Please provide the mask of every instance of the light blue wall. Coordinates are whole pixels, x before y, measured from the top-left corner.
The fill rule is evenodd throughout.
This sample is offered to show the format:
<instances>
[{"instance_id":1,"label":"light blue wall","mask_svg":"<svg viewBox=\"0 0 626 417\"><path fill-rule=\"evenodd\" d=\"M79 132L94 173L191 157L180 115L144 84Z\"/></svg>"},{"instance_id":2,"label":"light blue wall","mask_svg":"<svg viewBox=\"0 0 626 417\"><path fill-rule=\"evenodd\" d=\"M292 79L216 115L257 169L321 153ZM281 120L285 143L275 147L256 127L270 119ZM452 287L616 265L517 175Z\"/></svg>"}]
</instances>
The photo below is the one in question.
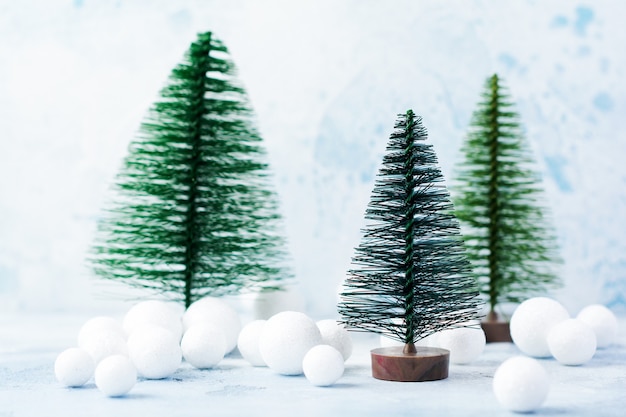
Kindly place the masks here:
<instances>
[{"instance_id":1,"label":"light blue wall","mask_svg":"<svg viewBox=\"0 0 626 417\"><path fill-rule=\"evenodd\" d=\"M564 289L555 295L574 313L586 304L601 302L623 312L626 308L626 240L623 236L626 208L626 132L622 120L626 110L625 3L614 1L575 2L567 1L329 1L248 0L222 1L27 0L0 5L0 310L57 310L88 309L106 304L107 294L97 286L82 265L109 184L147 107L198 31L213 30L229 46L254 105L276 177L298 279L313 314L333 316L338 288L359 238L359 230L375 174L396 114L410 108L422 115L446 176L450 177L467 124L485 78L495 71L504 77L516 102L540 168L562 247Z\"/></svg>"}]
</instances>

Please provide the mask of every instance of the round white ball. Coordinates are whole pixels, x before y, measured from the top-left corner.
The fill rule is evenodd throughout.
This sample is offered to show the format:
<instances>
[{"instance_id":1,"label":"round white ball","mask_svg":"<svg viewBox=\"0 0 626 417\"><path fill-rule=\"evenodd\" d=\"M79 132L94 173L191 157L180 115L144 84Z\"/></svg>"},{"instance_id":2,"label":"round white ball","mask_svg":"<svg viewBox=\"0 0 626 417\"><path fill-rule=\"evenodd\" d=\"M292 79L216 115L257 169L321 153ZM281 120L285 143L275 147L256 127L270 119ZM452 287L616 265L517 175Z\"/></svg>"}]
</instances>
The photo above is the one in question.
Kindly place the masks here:
<instances>
[{"instance_id":1,"label":"round white ball","mask_svg":"<svg viewBox=\"0 0 626 417\"><path fill-rule=\"evenodd\" d=\"M344 373L344 358L340 351L333 347L328 345L317 345L309 350L303 358L302 366L305 377L315 386L329 386L335 383Z\"/></svg>"},{"instance_id":2,"label":"round white ball","mask_svg":"<svg viewBox=\"0 0 626 417\"><path fill-rule=\"evenodd\" d=\"M322 338L322 343L333 347L341 353L345 361L351 356L353 349L353 345L351 337L349 333L342 324L338 323L335 320L330 319L319 321L316 323L320 331Z\"/></svg>"},{"instance_id":3,"label":"round white ball","mask_svg":"<svg viewBox=\"0 0 626 417\"><path fill-rule=\"evenodd\" d=\"M261 354L259 347L259 340L265 326L267 320L254 320L243 327L238 338L238 349L244 359L254 366L267 366Z\"/></svg>"},{"instance_id":4,"label":"round white ball","mask_svg":"<svg viewBox=\"0 0 626 417\"><path fill-rule=\"evenodd\" d=\"M103 333L112 334L116 334L125 340L126 336L127 336L120 322L112 317L106 316L98 316L90 319L84 323L79 331L77 339L79 346L92 337Z\"/></svg>"},{"instance_id":5,"label":"round white ball","mask_svg":"<svg viewBox=\"0 0 626 417\"><path fill-rule=\"evenodd\" d=\"M79 339L79 347L89 353L92 357L96 365L105 358L112 355L128 355L128 351L126 338L118 332L103 329L101 332L92 332L83 334Z\"/></svg>"},{"instance_id":6,"label":"round white ball","mask_svg":"<svg viewBox=\"0 0 626 417\"><path fill-rule=\"evenodd\" d=\"M146 325L136 330L129 336L128 343L129 357L140 375L148 379L161 379L166 378L173 374L181 364L182 358L182 352L177 338L169 331L161 327L150 325Z\"/></svg>"},{"instance_id":7,"label":"round white ball","mask_svg":"<svg viewBox=\"0 0 626 417\"><path fill-rule=\"evenodd\" d=\"M182 307L176 303L156 300L149 300L138 303L131 307L124 317L123 322L123 327L127 335L129 335L139 328L149 324L161 327L169 330L179 341L183 333L182 316Z\"/></svg>"},{"instance_id":8,"label":"round white ball","mask_svg":"<svg viewBox=\"0 0 626 417\"><path fill-rule=\"evenodd\" d=\"M259 349L263 359L269 368L280 374L287 375L298 375L303 373L302 362L304 357L309 350L322 342L321 334L315 322L302 312L285 311L272 316L266 323L259 340Z\"/></svg>"},{"instance_id":9,"label":"round white ball","mask_svg":"<svg viewBox=\"0 0 626 417\"><path fill-rule=\"evenodd\" d=\"M55 375L58 381L65 386L70 387L76 387L84 385L93 375L95 366L94 361L89 353L79 348L69 348L60 353L56 358L54 367L55 371Z\"/></svg>"},{"instance_id":10,"label":"round white ball","mask_svg":"<svg viewBox=\"0 0 626 417\"><path fill-rule=\"evenodd\" d=\"M224 357L226 350L226 338L221 328L210 324L197 324L190 327L184 334L181 341L181 348L184 359L193 366L199 369L205 369L213 367L219 363Z\"/></svg>"},{"instance_id":11,"label":"round white ball","mask_svg":"<svg viewBox=\"0 0 626 417\"><path fill-rule=\"evenodd\" d=\"M580 365L589 361L595 353L596 349L596 336L592 328L585 323L577 319L568 319L553 326L548 335L547 340L549 347L551 353L558 362L565 365Z\"/></svg>"},{"instance_id":12,"label":"round white ball","mask_svg":"<svg viewBox=\"0 0 626 417\"><path fill-rule=\"evenodd\" d=\"M484 331L480 328L461 327L459 328L447 329L438 333L437 340L437 346L446 349L450 351L450 362L457 364L467 364L477 359L483 353L486 343L486 339Z\"/></svg>"},{"instance_id":13,"label":"round white ball","mask_svg":"<svg viewBox=\"0 0 626 417\"><path fill-rule=\"evenodd\" d=\"M510 411L519 412L531 412L537 409L542 405L546 398L549 390L549 383L548 374L540 363L536 360L528 357L521 356L517 356L508 359L501 364L497 369L493 378L493 390L496 397L500 404Z\"/></svg>"},{"instance_id":14,"label":"round white ball","mask_svg":"<svg viewBox=\"0 0 626 417\"><path fill-rule=\"evenodd\" d=\"M590 326L596 334L597 348L603 348L608 347L615 339L617 335L618 325L617 319L613 312L603 305L595 304L586 307L578 313L577 318Z\"/></svg>"},{"instance_id":15,"label":"round white ball","mask_svg":"<svg viewBox=\"0 0 626 417\"><path fill-rule=\"evenodd\" d=\"M193 325L198 324L212 324L221 328L226 338L226 353L230 353L237 345L238 336L241 329L241 321L239 315L235 309L226 302L218 298L212 297L205 297L191 304L184 314L183 319L184 330L186 330Z\"/></svg>"},{"instance_id":16,"label":"round white ball","mask_svg":"<svg viewBox=\"0 0 626 417\"><path fill-rule=\"evenodd\" d=\"M569 314L565 308L557 301L546 297L537 297L526 300L517 307L512 316L510 322L510 331L512 340L521 351L527 355L535 357L547 357L551 356L547 341L547 336L551 328L555 325L569 318Z\"/></svg>"},{"instance_id":17,"label":"round white ball","mask_svg":"<svg viewBox=\"0 0 626 417\"><path fill-rule=\"evenodd\" d=\"M130 359L122 355L113 355L102 360L95 370L95 383L99 390L109 397L116 397L125 395L132 389L136 382L137 378L137 372Z\"/></svg>"}]
</instances>

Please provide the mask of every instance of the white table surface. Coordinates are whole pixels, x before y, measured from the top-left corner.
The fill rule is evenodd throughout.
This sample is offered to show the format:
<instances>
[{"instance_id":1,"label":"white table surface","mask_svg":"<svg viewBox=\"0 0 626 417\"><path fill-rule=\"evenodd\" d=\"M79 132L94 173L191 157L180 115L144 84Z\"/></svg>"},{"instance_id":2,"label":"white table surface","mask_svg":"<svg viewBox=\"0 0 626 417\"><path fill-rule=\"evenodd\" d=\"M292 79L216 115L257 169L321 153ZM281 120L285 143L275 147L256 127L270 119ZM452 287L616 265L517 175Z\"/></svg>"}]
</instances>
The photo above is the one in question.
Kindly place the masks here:
<instances>
[{"instance_id":1,"label":"white table surface","mask_svg":"<svg viewBox=\"0 0 626 417\"><path fill-rule=\"evenodd\" d=\"M101 394L92 381L82 388L72 389L62 387L54 377L53 365L57 354L64 349L75 345L75 337L85 317L58 314L36 316L0 315L0 417L61 416L133 416L142 417L165 416L394 416L508 416L515 415L500 407L492 391L493 375L498 365L508 358L520 353L512 343L489 344L479 359L470 365L450 365L450 376L442 381L411 383L380 381L371 377L369 350L377 346L378 337L354 333L355 348L353 356L347 361L345 375L333 386L324 388L312 386L304 376L292 377L278 375L267 368L253 368L235 352L223 360L215 369L200 371L185 364L170 378L163 380L140 380L126 397L110 399ZM626 416L626 320L620 319L619 340L609 348L599 350L589 363L576 367L562 366L552 359L540 359L550 376L551 385L547 401L534 415L565 416Z\"/></svg>"}]
</instances>

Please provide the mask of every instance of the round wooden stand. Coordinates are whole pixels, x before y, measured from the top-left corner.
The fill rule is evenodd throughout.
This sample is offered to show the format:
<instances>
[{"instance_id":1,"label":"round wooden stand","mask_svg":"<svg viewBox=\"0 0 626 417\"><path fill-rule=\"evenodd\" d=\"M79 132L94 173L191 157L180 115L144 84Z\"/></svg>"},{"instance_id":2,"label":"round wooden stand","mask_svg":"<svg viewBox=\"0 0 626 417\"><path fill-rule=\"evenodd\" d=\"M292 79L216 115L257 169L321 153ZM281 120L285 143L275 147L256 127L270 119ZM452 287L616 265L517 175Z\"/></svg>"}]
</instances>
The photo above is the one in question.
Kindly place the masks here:
<instances>
[{"instance_id":1,"label":"round wooden stand","mask_svg":"<svg viewBox=\"0 0 626 417\"><path fill-rule=\"evenodd\" d=\"M484 321L480 323L485 335L487 343L504 342L512 342L510 331L509 322L501 321Z\"/></svg>"},{"instance_id":2,"label":"round wooden stand","mask_svg":"<svg viewBox=\"0 0 626 417\"><path fill-rule=\"evenodd\" d=\"M394 347L379 348L371 350L372 368L372 376L378 379L391 381L412 382L431 381L444 379L448 377L449 362L449 351L445 349L425 347L414 347L406 352L408 348L400 346Z\"/></svg>"}]
</instances>

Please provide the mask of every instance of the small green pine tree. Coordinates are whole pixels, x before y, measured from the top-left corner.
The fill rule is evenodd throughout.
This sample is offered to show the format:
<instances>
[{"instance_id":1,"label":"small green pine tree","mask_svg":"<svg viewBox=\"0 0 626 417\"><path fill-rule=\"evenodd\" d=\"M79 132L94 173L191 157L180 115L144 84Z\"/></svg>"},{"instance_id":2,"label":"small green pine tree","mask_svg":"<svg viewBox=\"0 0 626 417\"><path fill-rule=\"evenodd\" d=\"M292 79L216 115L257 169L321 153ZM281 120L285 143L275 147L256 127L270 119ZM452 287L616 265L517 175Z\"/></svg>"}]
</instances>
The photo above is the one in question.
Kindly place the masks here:
<instances>
[{"instance_id":1,"label":"small green pine tree","mask_svg":"<svg viewBox=\"0 0 626 417\"><path fill-rule=\"evenodd\" d=\"M464 159L457 167L456 174L457 180L453 190L456 215L462 224L469 258L481 292L488 301L490 308L490 319L496 319L496 306L506 302L517 303L535 294L539 294L558 282L553 266L559 261L556 240L551 229L547 224L545 210L541 205L541 178L533 169L533 160L531 152L524 138L517 114L506 90L498 76L494 75L487 80L482 99L473 115L468 135L462 147Z\"/></svg>"},{"instance_id":2,"label":"small green pine tree","mask_svg":"<svg viewBox=\"0 0 626 417\"><path fill-rule=\"evenodd\" d=\"M338 310L348 328L379 333L406 344L409 350L416 341L436 332L477 318L480 303L469 263L466 259L458 223L452 212L452 204L432 146L426 142L427 134L418 117L410 110L400 115L390 139L365 217L369 220L363 239L353 259L354 269L349 271Z\"/></svg>"},{"instance_id":3,"label":"small green pine tree","mask_svg":"<svg viewBox=\"0 0 626 417\"><path fill-rule=\"evenodd\" d=\"M118 198L112 203L100 223L90 262L96 274L102 278L118 280L133 286L152 290L188 305L206 295L218 296L240 292L245 289L278 288L290 275L285 267L285 242L278 231L280 218L259 134L252 125L252 113L244 91L234 79L234 66L224 45L209 32L199 35L186 54L183 62L174 69L166 85L141 126L139 136L132 143L117 181Z\"/></svg>"}]
</instances>

